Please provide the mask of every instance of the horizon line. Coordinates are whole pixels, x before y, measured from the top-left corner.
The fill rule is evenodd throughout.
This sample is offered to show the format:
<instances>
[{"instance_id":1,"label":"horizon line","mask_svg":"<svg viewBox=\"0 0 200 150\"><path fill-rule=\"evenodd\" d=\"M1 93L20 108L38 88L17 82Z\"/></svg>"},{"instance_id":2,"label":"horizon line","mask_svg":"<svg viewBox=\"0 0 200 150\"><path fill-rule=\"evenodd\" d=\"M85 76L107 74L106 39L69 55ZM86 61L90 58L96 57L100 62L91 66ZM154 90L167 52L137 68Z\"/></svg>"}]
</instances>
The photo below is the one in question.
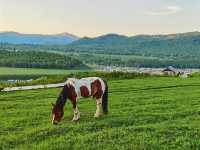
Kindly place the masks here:
<instances>
[{"instance_id":1,"label":"horizon line","mask_svg":"<svg viewBox=\"0 0 200 150\"><path fill-rule=\"evenodd\" d=\"M149 33L145 34L146 33L137 34L129 35L121 33L111 32L103 33L99 35L93 36L89 36L85 35L83 36L79 36L79 35L68 32L64 32L52 33L41 33L25 32L20 32L12 30L0 30L0 33L7 33L5 32L9 33L8 32L20 34L33 35L45 35L43 36L48 35L46 36L57 35L66 34L77 37L78 38L93 38L102 36L111 34L124 36L128 37L139 36L160 36L171 35L180 34L191 33L200 32L200 31L196 30L192 31L180 32L176 32L172 33L172 32L167 33L163 33L147 34Z\"/></svg>"}]
</instances>

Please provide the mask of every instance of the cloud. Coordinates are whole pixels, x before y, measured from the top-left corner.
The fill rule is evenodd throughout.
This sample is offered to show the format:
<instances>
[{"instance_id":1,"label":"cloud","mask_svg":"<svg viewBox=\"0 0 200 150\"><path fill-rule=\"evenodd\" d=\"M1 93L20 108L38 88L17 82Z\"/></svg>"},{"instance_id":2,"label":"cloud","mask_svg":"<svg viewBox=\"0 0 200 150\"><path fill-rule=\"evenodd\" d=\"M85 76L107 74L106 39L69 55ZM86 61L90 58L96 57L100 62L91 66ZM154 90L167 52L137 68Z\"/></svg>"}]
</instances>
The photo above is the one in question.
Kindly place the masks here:
<instances>
[{"instance_id":1,"label":"cloud","mask_svg":"<svg viewBox=\"0 0 200 150\"><path fill-rule=\"evenodd\" d=\"M184 9L178 6L168 6L166 7L165 8L154 11L150 11L145 13L145 14L157 16L160 15L170 15L175 14L183 10Z\"/></svg>"}]
</instances>

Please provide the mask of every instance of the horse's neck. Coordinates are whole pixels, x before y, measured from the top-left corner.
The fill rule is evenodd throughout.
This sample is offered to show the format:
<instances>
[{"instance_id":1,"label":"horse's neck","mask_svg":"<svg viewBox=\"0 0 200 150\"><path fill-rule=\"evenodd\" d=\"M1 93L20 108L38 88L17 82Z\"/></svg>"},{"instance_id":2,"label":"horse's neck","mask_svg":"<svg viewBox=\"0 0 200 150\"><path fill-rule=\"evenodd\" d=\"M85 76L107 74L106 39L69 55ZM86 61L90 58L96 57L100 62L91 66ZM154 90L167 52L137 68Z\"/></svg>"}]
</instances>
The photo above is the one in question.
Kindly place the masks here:
<instances>
[{"instance_id":1,"label":"horse's neck","mask_svg":"<svg viewBox=\"0 0 200 150\"><path fill-rule=\"evenodd\" d=\"M63 108L65 104L67 99L68 87L66 86L64 86L61 93L60 94L58 99L56 103L62 107Z\"/></svg>"},{"instance_id":2,"label":"horse's neck","mask_svg":"<svg viewBox=\"0 0 200 150\"><path fill-rule=\"evenodd\" d=\"M61 100L60 98L56 103L56 105L60 107L62 110L64 107L66 102L66 98L65 100L63 99Z\"/></svg>"}]
</instances>

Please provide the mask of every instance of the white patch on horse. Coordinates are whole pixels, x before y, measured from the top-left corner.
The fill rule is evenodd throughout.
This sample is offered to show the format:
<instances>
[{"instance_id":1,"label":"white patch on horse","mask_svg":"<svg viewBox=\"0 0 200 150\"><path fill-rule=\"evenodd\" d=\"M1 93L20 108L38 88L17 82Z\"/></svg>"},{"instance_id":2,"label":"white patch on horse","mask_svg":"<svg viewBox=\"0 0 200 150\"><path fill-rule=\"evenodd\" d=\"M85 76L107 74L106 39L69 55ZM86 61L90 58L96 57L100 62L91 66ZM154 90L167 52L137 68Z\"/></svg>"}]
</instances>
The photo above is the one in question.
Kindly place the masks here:
<instances>
[{"instance_id":1,"label":"white patch on horse","mask_svg":"<svg viewBox=\"0 0 200 150\"><path fill-rule=\"evenodd\" d=\"M103 80L101 78L95 77L89 77L87 78L83 78L79 80L74 78L69 78L66 83L72 85L75 89L77 96L77 98L81 98L82 96L81 97L81 93L80 89L82 85L83 86L87 87L88 91L89 91L89 95L91 95L91 86L92 82L96 81L94 80L98 80L100 81L103 93L104 93L105 89L105 85Z\"/></svg>"}]
</instances>

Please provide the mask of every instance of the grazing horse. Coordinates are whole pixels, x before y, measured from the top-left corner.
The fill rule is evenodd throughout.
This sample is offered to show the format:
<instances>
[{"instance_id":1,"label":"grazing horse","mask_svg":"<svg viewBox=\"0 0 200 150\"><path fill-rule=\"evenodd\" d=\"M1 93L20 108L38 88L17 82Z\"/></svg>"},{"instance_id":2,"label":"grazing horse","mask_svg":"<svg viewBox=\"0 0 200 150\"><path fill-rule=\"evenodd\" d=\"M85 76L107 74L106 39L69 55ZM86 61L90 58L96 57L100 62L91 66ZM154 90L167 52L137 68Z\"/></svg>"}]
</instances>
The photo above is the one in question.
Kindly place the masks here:
<instances>
[{"instance_id":1,"label":"grazing horse","mask_svg":"<svg viewBox=\"0 0 200 150\"><path fill-rule=\"evenodd\" d=\"M61 121L62 118L64 114L64 106L68 98L70 100L73 106L74 114L72 121L76 121L80 119L80 113L77 106L77 100L82 97L92 97L96 99L96 112L94 116L96 118L98 118L102 113L102 109L104 114L106 114L108 111L108 86L106 81L98 77L89 77L87 78L77 79L73 78L69 78L63 88L57 99L56 104L52 104L53 106L52 113L53 117L52 122L54 124L56 124Z\"/></svg>"}]
</instances>

